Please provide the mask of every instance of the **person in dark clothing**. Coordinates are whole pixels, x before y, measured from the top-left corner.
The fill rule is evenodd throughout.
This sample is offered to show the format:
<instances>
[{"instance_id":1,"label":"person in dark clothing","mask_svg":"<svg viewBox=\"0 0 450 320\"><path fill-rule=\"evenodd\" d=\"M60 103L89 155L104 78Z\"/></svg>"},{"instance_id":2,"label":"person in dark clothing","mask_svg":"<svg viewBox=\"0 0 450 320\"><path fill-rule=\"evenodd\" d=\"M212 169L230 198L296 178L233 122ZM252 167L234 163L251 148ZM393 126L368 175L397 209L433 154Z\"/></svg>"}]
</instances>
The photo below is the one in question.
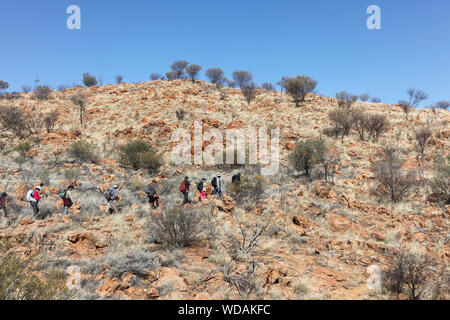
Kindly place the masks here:
<instances>
[{"instance_id":1,"label":"person in dark clothing","mask_svg":"<svg viewBox=\"0 0 450 320\"><path fill-rule=\"evenodd\" d=\"M241 182L241 173L236 174L238 175L233 175L232 179L232 183L237 182Z\"/></svg>"},{"instance_id":2,"label":"person in dark clothing","mask_svg":"<svg viewBox=\"0 0 450 320\"><path fill-rule=\"evenodd\" d=\"M5 217L8 218L6 206L6 201L7 195L5 192L1 194L0 201L0 209L2 209Z\"/></svg>"},{"instance_id":3,"label":"person in dark clothing","mask_svg":"<svg viewBox=\"0 0 450 320\"><path fill-rule=\"evenodd\" d=\"M145 191L147 193L149 200L149 202L153 209L157 209L159 206L159 197L157 193L157 181L155 178L147 187Z\"/></svg>"},{"instance_id":4,"label":"person in dark clothing","mask_svg":"<svg viewBox=\"0 0 450 320\"><path fill-rule=\"evenodd\" d=\"M70 208L73 204L71 197L72 195L72 191L74 190L74 186L72 185L70 185L66 191L62 193L63 197L63 201L64 211L63 216L67 215L69 211Z\"/></svg>"},{"instance_id":5,"label":"person in dark clothing","mask_svg":"<svg viewBox=\"0 0 450 320\"><path fill-rule=\"evenodd\" d=\"M182 205L184 206L185 204L190 203L189 196L189 190L190 186L189 177L185 177L185 178L181 184L180 189L180 190L183 195L183 201Z\"/></svg>"}]
</instances>

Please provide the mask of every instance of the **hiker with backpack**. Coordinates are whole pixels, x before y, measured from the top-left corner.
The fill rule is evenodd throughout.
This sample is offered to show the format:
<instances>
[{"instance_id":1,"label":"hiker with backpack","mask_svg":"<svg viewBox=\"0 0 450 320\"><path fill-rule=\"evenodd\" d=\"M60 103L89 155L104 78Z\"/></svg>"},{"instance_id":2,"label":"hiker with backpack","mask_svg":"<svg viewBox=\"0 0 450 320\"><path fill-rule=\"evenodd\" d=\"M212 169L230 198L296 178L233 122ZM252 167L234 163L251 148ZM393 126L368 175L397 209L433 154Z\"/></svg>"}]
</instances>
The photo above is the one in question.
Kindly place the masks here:
<instances>
[{"instance_id":1,"label":"hiker with backpack","mask_svg":"<svg viewBox=\"0 0 450 320\"><path fill-rule=\"evenodd\" d=\"M44 197L39 193L41 189L39 186L34 189L30 190L29 190L26 197L28 202L29 202L33 210L33 216L35 217L38 215L39 211L39 201Z\"/></svg>"},{"instance_id":2,"label":"hiker with backpack","mask_svg":"<svg viewBox=\"0 0 450 320\"><path fill-rule=\"evenodd\" d=\"M185 178L182 182L180 187L180 191L183 195L183 201L182 205L184 206L185 204L190 203L189 197L189 193L190 187L189 177L185 177Z\"/></svg>"},{"instance_id":3,"label":"hiker with backpack","mask_svg":"<svg viewBox=\"0 0 450 320\"><path fill-rule=\"evenodd\" d=\"M159 206L159 197L157 193L157 183L158 183L157 179L154 179L147 187L145 190L145 192L148 196L150 205L151 205L153 209L157 209Z\"/></svg>"},{"instance_id":4,"label":"hiker with backpack","mask_svg":"<svg viewBox=\"0 0 450 320\"><path fill-rule=\"evenodd\" d=\"M207 196L206 192L206 188L205 183L206 185L206 180L204 177L197 185L197 189L199 192L200 193L199 198L199 202L200 202L206 198Z\"/></svg>"},{"instance_id":5,"label":"hiker with backpack","mask_svg":"<svg viewBox=\"0 0 450 320\"><path fill-rule=\"evenodd\" d=\"M5 217L8 218L6 206L6 203L7 193L3 192L1 195L0 200L0 209L2 209Z\"/></svg>"},{"instance_id":6,"label":"hiker with backpack","mask_svg":"<svg viewBox=\"0 0 450 320\"><path fill-rule=\"evenodd\" d=\"M214 189L213 194L214 195L218 194L221 199L223 196L222 190L223 186L223 181L221 177L221 176L220 172L217 176L212 179L211 184L212 185Z\"/></svg>"},{"instance_id":7,"label":"hiker with backpack","mask_svg":"<svg viewBox=\"0 0 450 320\"><path fill-rule=\"evenodd\" d=\"M108 210L109 214L111 214L118 211L116 201L120 200L119 199L119 193L118 195L119 189L118 191L119 186L118 185L114 185L113 187L108 190L105 196L107 200L108 204Z\"/></svg>"},{"instance_id":8,"label":"hiker with backpack","mask_svg":"<svg viewBox=\"0 0 450 320\"><path fill-rule=\"evenodd\" d=\"M241 173L239 173L237 174L232 176L232 183L239 182L241 182Z\"/></svg>"},{"instance_id":9,"label":"hiker with backpack","mask_svg":"<svg viewBox=\"0 0 450 320\"><path fill-rule=\"evenodd\" d=\"M64 211L63 216L65 216L67 215L70 208L73 204L72 199L71 201L72 190L74 190L74 186L72 185L71 185L66 189L61 191L60 194L60 198L64 200L63 201Z\"/></svg>"}]
</instances>

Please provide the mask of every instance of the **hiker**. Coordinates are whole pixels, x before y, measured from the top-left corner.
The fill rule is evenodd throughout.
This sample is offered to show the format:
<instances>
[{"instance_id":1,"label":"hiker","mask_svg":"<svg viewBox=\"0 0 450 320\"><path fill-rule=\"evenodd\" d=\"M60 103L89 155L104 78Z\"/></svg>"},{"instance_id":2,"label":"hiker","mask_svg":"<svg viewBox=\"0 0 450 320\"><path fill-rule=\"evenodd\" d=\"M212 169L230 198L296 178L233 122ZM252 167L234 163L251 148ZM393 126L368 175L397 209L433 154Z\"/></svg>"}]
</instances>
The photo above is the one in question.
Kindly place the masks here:
<instances>
[{"instance_id":1,"label":"hiker","mask_svg":"<svg viewBox=\"0 0 450 320\"><path fill-rule=\"evenodd\" d=\"M118 188L120 187L117 185L113 185L113 187L108 190L106 194L106 198L108 203L108 210L109 214L111 214L115 212L117 212L117 206L116 201L120 200L119 199Z\"/></svg>"},{"instance_id":2,"label":"hiker","mask_svg":"<svg viewBox=\"0 0 450 320\"><path fill-rule=\"evenodd\" d=\"M7 193L3 192L1 195L0 200L0 209L2 209L5 217L8 218L6 206L6 203Z\"/></svg>"},{"instance_id":3,"label":"hiker","mask_svg":"<svg viewBox=\"0 0 450 320\"><path fill-rule=\"evenodd\" d=\"M72 185L70 185L67 189L60 192L60 196L63 200L64 211L63 216L65 216L67 215L70 208L73 204L71 197L72 193L72 190L74 190L74 186Z\"/></svg>"},{"instance_id":4,"label":"hiker","mask_svg":"<svg viewBox=\"0 0 450 320\"><path fill-rule=\"evenodd\" d=\"M217 176L212 179L211 184L212 185L214 189L213 194L214 195L218 194L221 199L223 196L222 189L223 185L223 181L221 177L221 174L218 174Z\"/></svg>"},{"instance_id":5,"label":"hiker","mask_svg":"<svg viewBox=\"0 0 450 320\"><path fill-rule=\"evenodd\" d=\"M199 200L200 202L206 198L207 196L206 192L206 188L205 184L206 182L206 178L203 178L197 185L197 190L198 190L200 194L199 196Z\"/></svg>"},{"instance_id":6,"label":"hiker","mask_svg":"<svg viewBox=\"0 0 450 320\"><path fill-rule=\"evenodd\" d=\"M236 174L238 175L233 175L232 179L232 183L239 182L241 182L241 173Z\"/></svg>"},{"instance_id":7,"label":"hiker","mask_svg":"<svg viewBox=\"0 0 450 320\"><path fill-rule=\"evenodd\" d=\"M184 206L185 204L190 203L189 196L189 190L190 186L189 177L185 177L185 178L181 184L180 189L180 190L183 195L183 201L182 205Z\"/></svg>"},{"instance_id":8,"label":"hiker","mask_svg":"<svg viewBox=\"0 0 450 320\"><path fill-rule=\"evenodd\" d=\"M27 200L30 204L33 210L33 216L35 217L38 215L39 211L39 207L38 205L41 198L42 200L43 196L39 194L39 193L41 189L38 185L34 190L29 190L26 197L27 197Z\"/></svg>"},{"instance_id":9,"label":"hiker","mask_svg":"<svg viewBox=\"0 0 450 320\"><path fill-rule=\"evenodd\" d=\"M154 179L147 187L145 190L145 191L148 196L150 205L151 205L153 209L157 209L159 206L159 197L157 193L157 183L158 183L157 179Z\"/></svg>"}]
</instances>

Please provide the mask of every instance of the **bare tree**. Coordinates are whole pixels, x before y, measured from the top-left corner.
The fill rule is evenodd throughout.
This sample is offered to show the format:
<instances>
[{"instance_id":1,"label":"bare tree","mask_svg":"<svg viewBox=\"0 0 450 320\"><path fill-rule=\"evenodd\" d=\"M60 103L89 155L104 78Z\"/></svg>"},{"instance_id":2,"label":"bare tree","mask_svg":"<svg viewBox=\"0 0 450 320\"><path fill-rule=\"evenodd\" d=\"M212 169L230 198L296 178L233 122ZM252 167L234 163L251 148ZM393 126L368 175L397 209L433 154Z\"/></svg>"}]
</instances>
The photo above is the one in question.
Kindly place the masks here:
<instances>
[{"instance_id":1,"label":"bare tree","mask_svg":"<svg viewBox=\"0 0 450 320\"><path fill-rule=\"evenodd\" d=\"M425 291L431 289L436 293L438 293L443 281L439 281L442 276L432 268L434 263L425 253L415 252L411 250L407 251L404 249L399 252L396 252L387 256L388 266L387 270L383 273L383 285L390 291L397 294L401 293L405 291L408 295L410 300L420 300L424 295Z\"/></svg>"},{"instance_id":2,"label":"bare tree","mask_svg":"<svg viewBox=\"0 0 450 320\"><path fill-rule=\"evenodd\" d=\"M232 76L234 81L236 81L237 85L242 89L242 87L248 84L253 80L253 76L252 75L249 71L242 70L240 71L235 71Z\"/></svg>"},{"instance_id":3,"label":"bare tree","mask_svg":"<svg viewBox=\"0 0 450 320\"><path fill-rule=\"evenodd\" d=\"M236 81L228 79L226 79L225 82L229 88L236 88L237 86L237 85Z\"/></svg>"},{"instance_id":4,"label":"bare tree","mask_svg":"<svg viewBox=\"0 0 450 320\"><path fill-rule=\"evenodd\" d=\"M190 79L194 82L198 79L199 74L202 68L200 65L194 64L190 64L186 69L186 71Z\"/></svg>"},{"instance_id":5,"label":"bare tree","mask_svg":"<svg viewBox=\"0 0 450 320\"><path fill-rule=\"evenodd\" d=\"M83 125L83 114L85 110L86 101L86 97L84 95L80 94L76 94L71 97L72 104L73 103L79 107L80 120L80 124Z\"/></svg>"},{"instance_id":6,"label":"bare tree","mask_svg":"<svg viewBox=\"0 0 450 320\"><path fill-rule=\"evenodd\" d=\"M382 115L378 115L377 114L373 115L368 116L368 129L369 137L372 137L373 141L377 142L381 134L387 129L389 125L389 121L387 120L386 116Z\"/></svg>"},{"instance_id":7,"label":"bare tree","mask_svg":"<svg viewBox=\"0 0 450 320\"><path fill-rule=\"evenodd\" d=\"M188 62L184 60L179 60L181 61L175 61L171 66L172 73L176 80L177 79L185 79L185 71L187 67L189 64Z\"/></svg>"},{"instance_id":8,"label":"bare tree","mask_svg":"<svg viewBox=\"0 0 450 320\"><path fill-rule=\"evenodd\" d=\"M267 83L263 83L261 86L262 89L264 90L271 91L275 91L275 88L272 83L271 83L265 82Z\"/></svg>"},{"instance_id":9,"label":"bare tree","mask_svg":"<svg viewBox=\"0 0 450 320\"><path fill-rule=\"evenodd\" d=\"M381 103L381 99L378 97L373 97L371 100L371 102L376 103Z\"/></svg>"},{"instance_id":10,"label":"bare tree","mask_svg":"<svg viewBox=\"0 0 450 320\"><path fill-rule=\"evenodd\" d=\"M117 85L118 84L119 84L123 82L124 77L121 75L116 75L115 80Z\"/></svg>"},{"instance_id":11,"label":"bare tree","mask_svg":"<svg viewBox=\"0 0 450 320\"><path fill-rule=\"evenodd\" d=\"M446 110L450 108L450 101L442 100L443 101L438 101L435 105L435 107L439 109L443 109Z\"/></svg>"},{"instance_id":12,"label":"bare tree","mask_svg":"<svg viewBox=\"0 0 450 320\"><path fill-rule=\"evenodd\" d=\"M251 228L246 228L236 214L232 214L234 219L238 225L239 233L238 235L228 231L223 227L224 232L227 237L229 244L226 248L229 250L232 257L237 258L242 254L245 255L249 255L259 242L262 236L266 231L272 221L272 217L267 217L263 223L257 224Z\"/></svg>"},{"instance_id":13,"label":"bare tree","mask_svg":"<svg viewBox=\"0 0 450 320\"><path fill-rule=\"evenodd\" d=\"M157 73L153 73L150 75L150 79L153 81L160 80L162 76L160 75L162 74Z\"/></svg>"},{"instance_id":14,"label":"bare tree","mask_svg":"<svg viewBox=\"0 0 450 320\"><path fill-rule=\"evenodd\" d=\"M304 102L307 94L313 92L317 86L317 82L310 77L300 75L295 78L282 78L282 86L291 97L293 98L298 108L300 103Z\"/></svg>"},{"instance_id":15,"label":"bare tree","mask_svg":"<svg viewBox=\"0 0 450 320\"><path fill-rule=\"evenodd\" d=\"M218 86L222 85L224 77L224 73L222 69L218 68L208 68L205 73L206 77L210 80L210 82L217 85Z\"/></svg>"},{"instance_id":16,"label":"bare tree","mask_svg":"<svg viewBox=\"0 0 450 320\"><path fill-rule=\"evenodd\" d=\"M329 119L333 122L334 128L333 126L332 132L337 139L340 134L342 140L344 140L344 137L348 135L354 123L354 121L353 114L347 110L341 109L335 109L328 114Z\"/></svg>"},{"instance_id":17,"label":"bare tree","mask_svg":"<svg viewBox=\"0 0 450 320\"><path fill-rule=\"evenodd\" d=\"M409 105L415 108L417 108L420 103L425 100L428 99L428 94L421 90L418 90L413 88L409 88L407 91L407 92L409 99Z\"/></svg>"},{"instance_id":18,"label":"bare tree","mask_svg":"<svg viewBox=\"0 0 450 320\"><path fill-rule=\"evenodd\" d=\"M46 115L45 115L43 120L46 128L48 134L54 130L54 127L58 117L58 114L53 112L51 112Z\"/></svg>"},{"instance_id":19,"label":"bare tree","mask_svg":"<svg viewBox=\"0 0 450 320\"><path fill-rule=\"evenodd\" d=\"M364 102L367 102L370 98L370 94L361 94L359 97L360 100Z\"/></svg>"},{"instance_id":20,"label":"bare tree","mask_svg":"<svg viewBox=\"0 0 450 320\"><path fill-rule=\"evenodd\" d=\"M431 130L427 127L423 127L418 129L414 131L416 143L416 151L418 155L422 158L424 157L425 150L430 138L431 138L432 134Z\"/></svg>"},{"instance_id":21,"label":"bare tree","mask_svg":"<svg viewBox=\"0 0 450 320\"><path fill-rule=\"evenodd\" d=\"M256 97L257 93L257 88L255 83L254 82L250 82L242 87L241 89L242 93L246 99L247 103L250 105L252 100Z\"/></svg>"},{"instance_id":22,"label":"bare tree","mask_svg":"<svg viewBox=\"0 0 450 320\"><path fill-rule=\"evenodd\" d=\"M357 95L353 95L347 92L348 91L343 91L336 94L336 99L339 107L342 108L350 108L353 104L355 102L358 100L358 96Z\"/></svg>"},{"instance_id":23,"label":"bare tree","mask_svg":"<svg viewBox=\"0 0 450 320\"><path fill-rule=\"evenodd\" d=\"M376 163L373 169L376 178L382 188L382 192L384 192L395 205L397 203L405 197L406 197L416 184L416 179L414 174L410 172L408 173L404 173L402 167L403 162L398 157L396 151L390 148L384 148L384 159Z\"/></svg>"}]
</instances>

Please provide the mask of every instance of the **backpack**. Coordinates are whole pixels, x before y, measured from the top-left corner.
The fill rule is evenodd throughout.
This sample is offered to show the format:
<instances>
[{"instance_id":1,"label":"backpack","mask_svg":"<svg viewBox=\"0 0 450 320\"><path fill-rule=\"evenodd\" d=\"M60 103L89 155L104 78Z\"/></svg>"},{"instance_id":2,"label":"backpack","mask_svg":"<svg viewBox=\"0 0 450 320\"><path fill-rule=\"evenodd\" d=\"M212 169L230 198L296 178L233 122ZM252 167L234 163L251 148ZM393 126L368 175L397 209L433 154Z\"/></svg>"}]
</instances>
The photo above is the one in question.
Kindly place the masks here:
<instances>
[{"instance_id":1,"label":"backpack","mask_svg":"<svg viewBox=\"0 0 450 320\"><path fill-rule=\"evenodd\" d=\"M197 185L198 192L199 190L200 192L203 191L203 182L199 182Z\"/></svg>"},{"instance_id":2,"label":"backpack","mask_svg":"<svg viewBox=\"0 0 450 320\"><path fill-rule=\"evenodd\" d=\"M67 190L61 190L59 195L61 199L65 199L66 198Z\"/></svg>"},{"instance_id":3,"label":"backpack","mask_svg":"<svg viewBox=\"0 0 450 320\"><path fill-rule=\"evenodd\" d=\"M108 200L113 200L112 191L113 190L108 190L105 194L105 198Z\"/></svg>"},{"instance_id":4,"label":"backpack","mask_svg":"<svg viewBox=\"0 0 450 320\"><path fill-rule=\"evenodd\" d=\"M215 188L217 188L217 177L214 177L211 182L211 185Z\"/></svg>"},{"instance_id":5,"label":"backpack","mask_svg":"<svg viewBox=\"0 0 450 320\"><path fill-rule=\"evenodd\" d=\"M145 193L148 195L150 195L150 185L148 185L145 190Z\"/></svg>"},{"instance_id":6,"label":"backpack","mask_svg":"<svg viewBox=\"0 0 450 320\"><path fill-rule=\"evenodd\" d=\"M180 189L181 192L184 193L186 192L186 184L184 180L181 184Z\"/></svg>"},{"instance_id":7,"label":"backpack","mask_svg":"<svg viewBox=\"0 0 450 320\"><path fill-rule=\"evenodd\" d=\"M34 190L29 190L26 195L26 199L28 202L32 202L34 200L33 196Z\"/></svg>"}]
</instances>

